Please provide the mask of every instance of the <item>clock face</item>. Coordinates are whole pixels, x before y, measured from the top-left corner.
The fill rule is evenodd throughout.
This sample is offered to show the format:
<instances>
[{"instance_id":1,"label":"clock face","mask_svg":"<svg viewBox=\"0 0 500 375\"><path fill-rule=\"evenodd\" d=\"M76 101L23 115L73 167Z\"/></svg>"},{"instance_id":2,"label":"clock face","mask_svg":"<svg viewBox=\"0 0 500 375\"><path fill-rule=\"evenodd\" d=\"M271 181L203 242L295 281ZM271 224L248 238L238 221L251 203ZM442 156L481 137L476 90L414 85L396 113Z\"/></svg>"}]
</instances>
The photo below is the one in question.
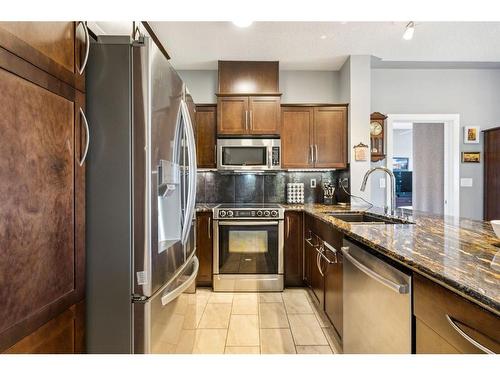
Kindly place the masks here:
<instances>
[{"instance_id":1,"label":"clock face","mask_svg":"<svg viewBox=\"0 0 500 375\"><path fill-rule=\"evenodd\" d=\"M371 122L370 127L370 131L371 135L377 136L381 134L383 130L383 128L381 124L377 122L373 121L375 122Z\"/></svg>"}]
</instances>

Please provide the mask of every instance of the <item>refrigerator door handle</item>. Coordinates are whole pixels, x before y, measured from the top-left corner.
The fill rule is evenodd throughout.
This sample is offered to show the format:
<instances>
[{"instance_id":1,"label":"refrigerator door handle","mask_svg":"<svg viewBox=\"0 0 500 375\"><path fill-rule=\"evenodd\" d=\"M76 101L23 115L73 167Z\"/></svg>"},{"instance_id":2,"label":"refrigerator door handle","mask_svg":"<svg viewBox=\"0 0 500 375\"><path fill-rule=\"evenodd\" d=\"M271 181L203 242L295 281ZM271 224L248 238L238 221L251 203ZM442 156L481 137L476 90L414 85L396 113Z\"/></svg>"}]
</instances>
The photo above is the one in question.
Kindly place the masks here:
<instances>
[{"instance_id":1,"label":"refrigerator door handle","mask_svg":"<svg viewBox=\"0 0 500 375\"><path fill-rule=\"evenodd\" d=\"M164 306L173 301L189 287L196 278L198 273L199 267L199 260L195 255L193 258L193 272L189 276L183 283L173 290L167 293L161 297L161 302L163 306Z\"/></svg>"},{"instance_id":2,"label":"refrigerator door handle","mask_svg":"<svg viewBox=\"0 0 500 375\"><path fill-rule=\"evenodd\" d=\"M185 101L181 99L181 112L184 119L185 128L187 139L187 144L189 163L189 186L183 230L181 240L184 245L187 241L192 224L192 219L196 198L196 182L197 174L195 142L192 124L187 105Z\"/></svg>"}]
</instances>

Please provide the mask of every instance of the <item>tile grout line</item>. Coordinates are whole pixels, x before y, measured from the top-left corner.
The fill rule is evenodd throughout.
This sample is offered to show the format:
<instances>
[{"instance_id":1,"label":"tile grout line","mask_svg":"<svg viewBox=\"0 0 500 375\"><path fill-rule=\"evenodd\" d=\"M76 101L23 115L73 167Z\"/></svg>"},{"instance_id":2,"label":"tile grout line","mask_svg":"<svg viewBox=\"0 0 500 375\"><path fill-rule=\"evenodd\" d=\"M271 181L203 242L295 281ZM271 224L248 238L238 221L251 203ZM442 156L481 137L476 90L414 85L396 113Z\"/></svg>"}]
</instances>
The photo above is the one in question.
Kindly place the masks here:
<instances>
[{"instance_id":1,"label":"tile grout line","mask_svg":"<svg viewBox=\"0 0 500 375\"><path fill-rule=\"evenodd\" d=\"M289 327L290 332L294 346L295 354L297 354L297 346L295 338L293 332L291 328L291 324L290 323L288 310L285 302L283 298L283 295L281 295L281 296L284 306L286 316Z\"/></svg>"}]
</instances>

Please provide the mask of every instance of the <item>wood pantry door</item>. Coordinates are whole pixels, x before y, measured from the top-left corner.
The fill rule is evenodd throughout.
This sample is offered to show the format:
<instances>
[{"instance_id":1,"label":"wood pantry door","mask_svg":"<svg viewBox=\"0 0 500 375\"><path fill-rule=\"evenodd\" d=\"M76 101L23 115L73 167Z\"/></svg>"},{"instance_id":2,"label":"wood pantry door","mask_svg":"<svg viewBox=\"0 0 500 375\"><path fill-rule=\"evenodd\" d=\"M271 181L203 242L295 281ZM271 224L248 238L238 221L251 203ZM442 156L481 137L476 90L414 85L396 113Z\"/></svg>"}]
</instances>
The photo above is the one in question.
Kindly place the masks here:
<instances>
[{"instance_id":1,"label":"wood pantry door","mask_svg":"<svg viewBox=\"0 0 500 375\"><path fill-rule=\"evenodd\" d=\"M38 70L27 73L31 79L61 92L60 95L0 68L0 195L0 243L2 255L0 259L0 298L3 302L0 311L0 351L5 349L83 296L83 282L78 281L83 277L84 259L75 250L75 131L75 90L61 83L55 84L56 79ZM12 69L17 70L13 63Z\"/></svg>"}]
</instances>

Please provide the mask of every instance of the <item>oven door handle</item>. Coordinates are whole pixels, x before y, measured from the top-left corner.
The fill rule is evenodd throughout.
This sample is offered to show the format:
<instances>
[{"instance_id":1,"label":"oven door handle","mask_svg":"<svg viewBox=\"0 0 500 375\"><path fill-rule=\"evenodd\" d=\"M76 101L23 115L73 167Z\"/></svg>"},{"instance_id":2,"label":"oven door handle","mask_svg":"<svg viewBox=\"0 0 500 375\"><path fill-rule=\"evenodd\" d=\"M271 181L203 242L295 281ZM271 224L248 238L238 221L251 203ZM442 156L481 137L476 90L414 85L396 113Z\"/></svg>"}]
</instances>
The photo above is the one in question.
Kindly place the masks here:
<instances>
[{"instance_id":1,"label":"oven door handle","mask_svg":"<svg viewBox=\"0 0 500 375\"><path fill-rule=\"evenodd\" d=\"M273 225L279 225L279 221L260 221L258 220L250 222L248 221L223 221L219 220L218 223L219 226L237 225L242 226L252 226Z\"/></svg>"}]
</instances>

